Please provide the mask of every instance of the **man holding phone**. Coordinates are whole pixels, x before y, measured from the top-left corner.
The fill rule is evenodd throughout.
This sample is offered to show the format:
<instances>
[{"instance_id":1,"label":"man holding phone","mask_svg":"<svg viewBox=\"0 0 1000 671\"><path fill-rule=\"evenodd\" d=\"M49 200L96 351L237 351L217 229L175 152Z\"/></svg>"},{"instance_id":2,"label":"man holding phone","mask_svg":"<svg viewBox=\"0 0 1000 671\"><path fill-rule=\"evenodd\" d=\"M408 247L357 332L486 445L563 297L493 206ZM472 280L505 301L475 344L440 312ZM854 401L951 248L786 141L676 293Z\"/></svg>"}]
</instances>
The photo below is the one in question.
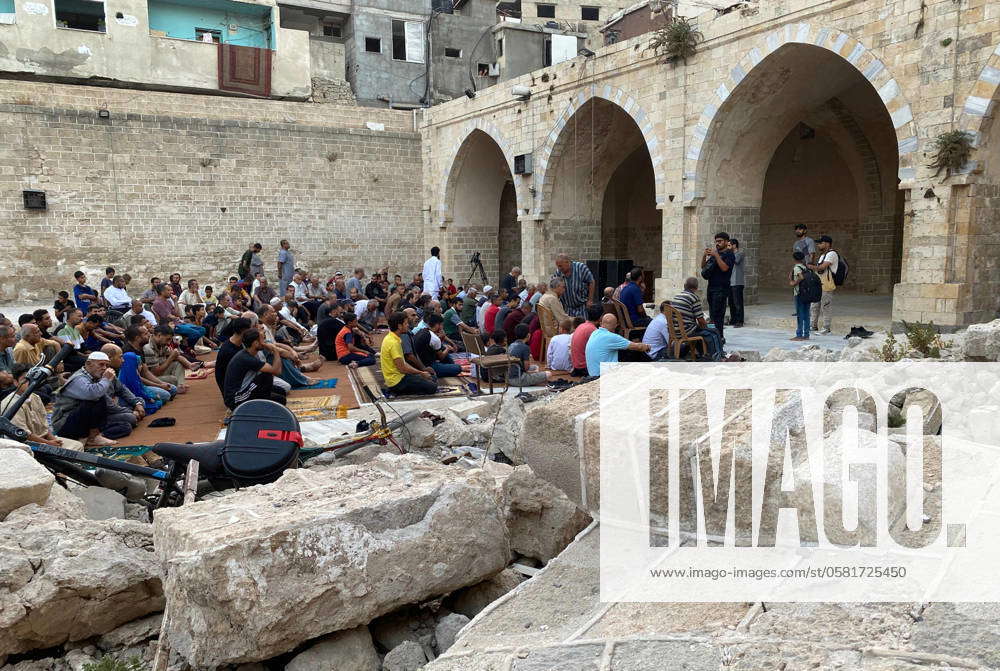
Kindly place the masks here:
<instances>
[{"instance_id":1,"label":"man holding phone","mask_svg":"<svg viewBox=\"0 0 1000 671\"><path fill-rule=\"evenodd\" d=\"M725 344L724 333L723 329L727 304L730 295L732 270L735 263L735 257L730 248L730 235L725 232L718 232L714 238L714 245L708 246L704 251L702 262L702 277L708 281L707 294L710 318L723 344Z\"/></svg>"}]
</instances>

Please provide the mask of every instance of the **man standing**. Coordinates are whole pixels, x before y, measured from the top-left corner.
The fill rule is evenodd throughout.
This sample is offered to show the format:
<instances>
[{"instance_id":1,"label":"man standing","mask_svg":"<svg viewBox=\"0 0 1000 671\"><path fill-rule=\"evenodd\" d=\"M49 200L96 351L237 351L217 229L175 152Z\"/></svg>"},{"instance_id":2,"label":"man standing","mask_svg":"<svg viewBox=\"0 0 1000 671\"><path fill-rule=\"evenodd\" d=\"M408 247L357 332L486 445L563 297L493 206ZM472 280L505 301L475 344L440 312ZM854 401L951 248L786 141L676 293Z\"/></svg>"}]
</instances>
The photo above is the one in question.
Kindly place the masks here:
<instances>
[{"instance_id":1,"label":"man standing","mask_svg":"<svg viewBox=\"0 0 1000 671\"><path fill-rule=\"evenodd\" d=\"M570 316L581 317L586 317L586 307L592 304L595 299L596 283L590 270L584 263L572 260L568 254L558 254L555 259L557 271L553 274L553 278L559 278L564 281L566 289L560 298L566 313Z\"/></svg>"},{"instance_id":2,"label":"man standing","mask_svg":"<svg viewBox=\"0 0 1000 671\"><path fill-rule=\"evenodd\" d=\"M277 260L277 267L279 279L279 295L283 296L294 275L295 267L295 261L294 256L290 250L290 245L287 239L280 240L280 247Z\"/></svg>"},{"instance_id":3,"label":"man standing","mask_svg":"<svg viewBox=\"0 0 1000 671\"><path fill-rule=\"evenodd\" d=\"M725 343L724 332L724 322L727 303L731 288L732 267L736 261L734 255L729 248L730 236L724 232L720 232L715 235L715 245L705 249L702 261L702 274L708 281L707 292L710 318L723 344Z\"/></svg>"},{"instance_id":4,"label":"man standing","mask_svg":"<svg viewBox=\"0 0 1000 671\"><path fill-rule=\"evenodd\" d=\"M500 288L506 290L508 295L515 293L515 290L518 284L518 280L522 272L520 268L515 266L510 271L501 281Z\"/></svg>"},{"instance_id":5,"label":"man standing","mask_svg":"<svg viewBox=\"0 0 1000 671\"><path fill-rule=\"evenodd\" d=\"M745 254L740 249L740 242L734 237L730 242L730 249L734 256L734 260L730 291L728 302L730 315L730 325L735 328L741 328L744 324L744 314Z\"/></svg>"},{"instance_id":6,"label":"man standing","mask_svg":"<svg viewBox=\"0 0 1000 671\"><path fill-rule=\"evenodd\" d=\"M422 269L423 283L423 291L435 299L440 298L440 291L444 281L440 256L440 252L439 247L435 246L430 249L430 256L425 262Z\"/></svg>"},{"instance_id":7,"label":"man standing","mask_svg":"<svg viewBox=\"0 0 1000 671\"><path fill-rule=\"evenodd\" d=\"M823 335L831 334L832 316L832 301L836 287L834 276L838 271L840 261L838 253L832 249L832 237L825 235L818 237L818 250L821 255L816 264L807 264L807 267L814 271L819 275L822 285L822 296L820 302L812 304L811 311L811 330L818 330L820 316L823 316L823 329L818 332Z\"/></svg>"},{"instance_id":8,"label":"man standing","mask_svg":"<svg viewBox=\"0 0 1000 671\"><path fill-rule=\"evenodd\" d=\"M276 376L282 373L282 359L276 345L264 342L262 334L257 328L251 328L242 333L241 340L243 349L233 356L226 368L225 379L223 387L223 398L226 405L230 410L235 410L242 403L252 399L265 399L285 403L285 394L275 393L274 381ZM268 350L273 356L270 364L257 356L261 350Z\"/></svg>"},{"instance_id":9,"label":"man standing","mask_svg":"<svg viewBox=\"0 0 1000 671\"><path fill-rule=\"evenodd\" d=\"M436 393L438 386L430 369L420 370L407 363L404 357L402 342L402 336L409 332L410 325L406 315L400 311L389 315L388 322L390 331L381 342L380 359L381 370L387 387L393 395L428 395Z\"/></svg>"},{"instance_id":10,"label":"man standing","mask_svg":"<svg viewBox=\"0 0 1000 671\"><path fill-rule=\"evenodd\" d=\"M813 239L807 235L807 225L799 222L794 228L796 239L793 245L793 253L799 251L803 253L804 257L804 261L807 265L814 262L817 247Z\"/></svg>"},{"instance_id":11,"label":"man standing","mask_svg":"<svg viewBox=\"0 0 1000 671\"><path fill-rule=\"evenodd\" d=\"M354 269L353 276L347 280L345 287L349 297L352 288L356 290L359 295L363 295L363 280L365 276L365 272L364 268L359 267Z\"/></svg>"}]
</instances>

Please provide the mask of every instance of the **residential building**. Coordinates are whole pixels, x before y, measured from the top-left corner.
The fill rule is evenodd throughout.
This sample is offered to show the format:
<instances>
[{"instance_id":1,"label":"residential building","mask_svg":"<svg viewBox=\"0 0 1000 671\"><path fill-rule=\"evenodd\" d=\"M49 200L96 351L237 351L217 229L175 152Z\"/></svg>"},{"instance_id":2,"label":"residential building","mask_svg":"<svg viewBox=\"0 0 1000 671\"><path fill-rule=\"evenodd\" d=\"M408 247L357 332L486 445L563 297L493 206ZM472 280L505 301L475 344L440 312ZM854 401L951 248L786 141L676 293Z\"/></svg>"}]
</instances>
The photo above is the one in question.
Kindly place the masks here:
<instances>
[{"instance_id":1,"label":"residential building","mask_svg":"<svg viewBox=\"0 0 1000 671\"><path fill-rule=\"evenodd\" d=\"M311 95L309 35L300 30L288 30L277 25L278 9L274 0L116 0L113 4L95 0L0 0L0 72L21 77L30 76L51 81L182 91L209 92L225 91L267 97L306 99ZM242 50L229 47L251 47Z\"/></svg>"},{"instance_id":2,"label":"residential building","mask_svg":"<svg viewBox=\"0 0 1000 671\"><path fill-rule=\"evenodd\" d=\"M586 33L535 25L502 21L493 28L493 35L497 60L498 81L506 81L527 73L572 59L584 48L588 40Z\"/></svg>"},{"instance_id":3,"label":"residential building","mask_svg":"<svg viewBox=\"0 0 1000 671\"><path fill-rule=\"evenodd\" d=\"M651 32L668 24L674 14L674 6L662 0L643 0L625 9L617 12L600 28L604 45L609 45Z\"/></svg>"}]
</instances>

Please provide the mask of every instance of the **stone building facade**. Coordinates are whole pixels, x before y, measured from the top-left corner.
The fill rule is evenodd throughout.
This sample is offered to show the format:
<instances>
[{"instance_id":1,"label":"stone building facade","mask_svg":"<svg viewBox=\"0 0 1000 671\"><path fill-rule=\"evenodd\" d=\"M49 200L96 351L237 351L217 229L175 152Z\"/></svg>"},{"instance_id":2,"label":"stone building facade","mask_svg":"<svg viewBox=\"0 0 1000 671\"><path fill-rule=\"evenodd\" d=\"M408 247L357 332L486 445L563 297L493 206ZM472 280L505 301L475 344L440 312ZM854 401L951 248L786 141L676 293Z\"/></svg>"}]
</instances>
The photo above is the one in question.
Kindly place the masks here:
<instances>
[{"instance_id":1,"label":"stone building facade","mask_svg":"<svg viewBox=\"0 0 1000 671\"><path fill-rule=\"evenodd\" d=\"M549 277L554 253L566 251L580 258L627 258L655 271L657 298L672 295L698 268L703 250L718 229L740 238L748 254L747 291L751 298L786 295L794 223L808 223L812 235L830 234L852 268L845 291L893 295L893 320L921 321L951 327L994 318L998 297L1000 143L990 117L1000 82L1000 5L982 0L763 0L750 11L702 14L696 22L705 39L687 63L667 64L646 48L649 36L636 37L479 93L475 100L456 100L427 111L424 118L424 209L430 214L424 243L441 245L449 273L463 276L470 251L482 250L488 271L501 272L500 247L520 235L519 263L531 279ZM936 138L952 130L968 131L975 145L969 160L951 177L930 167ZM532 174L515 174L515 156L532 156ZM529 86L533 95L526 101L511 96L511 85Z\"/></svg>"},{"instance_id":2,"label":"stone building facade","mask_svg":"<svg viewBox=\"0 0 1000 671\"><path fill-rule=\"evenodd\" d=\"M0 219L3 223L3 252L0 256L0 303L51 299L53 292L70 288L75 269L98 273L108 264L136 278L129 290L141 292L148 277L176 272L216 285L234 272L241 255L251 242L261 241L267 270L274 274L279 239L290 239L299 266L326 273L359 265L411 269L422 263L421 146L413 114L400 111L14 81L0 81ZM21 195L24 189L45 191L48 209L26 209Z\"/></svg>"}]
</instances>

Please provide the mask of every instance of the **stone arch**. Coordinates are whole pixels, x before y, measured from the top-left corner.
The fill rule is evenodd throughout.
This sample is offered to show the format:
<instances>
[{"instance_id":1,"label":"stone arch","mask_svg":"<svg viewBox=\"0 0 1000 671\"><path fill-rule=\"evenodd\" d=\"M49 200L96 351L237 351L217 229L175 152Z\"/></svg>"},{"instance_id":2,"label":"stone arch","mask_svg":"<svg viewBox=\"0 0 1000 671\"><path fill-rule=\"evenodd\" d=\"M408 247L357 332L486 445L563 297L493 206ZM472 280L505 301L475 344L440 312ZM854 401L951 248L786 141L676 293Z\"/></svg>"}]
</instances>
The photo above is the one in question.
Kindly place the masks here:
<instances>
[{"instance_id":1,"label":"stone arch","mask_svg":"<svg viewBox=\"0 0 1000 671\"><path fill-rule=\"evenodd\" d=\"M550 174L549 169L556 161L567 144L569 139L567 127L574 116L587 102L594 98L603 99L620 108L633 120L644 138L653 166L657 207L662 206L665 199L665 181L662 162L662 145L653 128L653 118L639 105L634 96L615 86L593 84L582 89L571 99L551 130L535 160L536 187L539 193L532 214L540 215L549 212L552 204L552 193L555 175Z\"/></svg>"},{"instance_id":2,"label":"stone arch","mask_svg":"<svg viewBox=\"0 0 1000 671\"><path fill-rule=\"evenodd\" d=\"M974 146L978 149L983 148L989 141L987 132L993 121L991 112L995 109L1000 93L1000 43L987 60L969 94L965 99L961 114L956 125L957 129L966 131L972 135ZM959 172L969 173L979 167L979 160L973 159Z\"/></svg>"},{"instance_id":3,"label":"stone arch","mask_svg":"<svg viewBox=\"0 0 1000 671\"><path fill-rule=\"evenodd\" d=\"M466 124L459 133L457 139L453 142L449 153L451 157L443 171L441 182L442 186L439 198L438 216L441 226L452 222L456 187L463 163L468 155L471 144L469 140L475 133L483 133L493 140L503 155L514 181L516 201L519 215L527 209L523 195L524 185L523 175L516 175L514 169L514 161L510 143L494 124L482 119L478 119Z\"/></svg>"},{"instance_id":4,"label":"stone arch","mask_svg":"<svg viewBox=\"0 0 1000 671\"><path fill-rule=\"evenodd\" d=\"M896 134L901 188L911 184L916 177L915 155L920 145L911 107L899 84L883 62L861 42L838 30L804 22L796 24L789 24L760 38L730 70L727 76L718 85L687 139L683 177L685 182L683 200L685 204L693 204L696 199L706 197L707 162L704 147L711 145L716 124L716 117L746 77L764 60L783 46L789 44L799 44L823 48L842 58L859 72L872 85L888 111Z\"/></svg>"}]
</instances>

